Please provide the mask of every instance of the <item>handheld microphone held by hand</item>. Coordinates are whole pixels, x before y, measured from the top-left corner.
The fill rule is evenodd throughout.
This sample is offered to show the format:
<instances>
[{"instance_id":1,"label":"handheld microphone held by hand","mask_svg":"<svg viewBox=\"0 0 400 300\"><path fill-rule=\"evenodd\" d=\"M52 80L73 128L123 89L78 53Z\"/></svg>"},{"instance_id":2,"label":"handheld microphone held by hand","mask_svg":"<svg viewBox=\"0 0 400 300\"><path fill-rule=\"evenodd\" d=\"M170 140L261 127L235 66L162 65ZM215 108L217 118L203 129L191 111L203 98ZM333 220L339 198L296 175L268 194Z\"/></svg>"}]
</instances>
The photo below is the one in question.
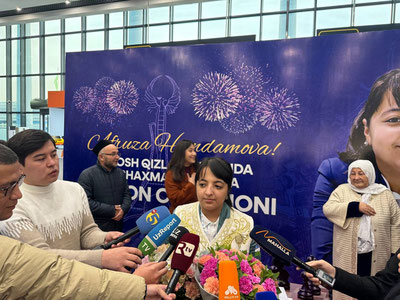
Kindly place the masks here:
<instances>
[{"instance_id":1,"label":"handheld microphone held by hand","mask_svg":"<svg viewBox=\"0 0 400 300\"><path fill-rule=\"evenodd\" d=\"M219 300L227 300L240 299L240 293L238 275L236 264L234 261L220 261L219 264Z\"/></svg>"},{"instance_id":2,"label":"handheld microphone held by hand","mask_svg":"<svg viewBox=\"0 0 400 300\"><path fill-rule=\"evenodd\" d=\"M335 279L330 276L321 270L316 270L299 259L296 255L296 251L291 243L290 243L285 239L281 236L271 231L260 226L256 225L250 233L250 237L265 251L272 256L278 258L284 263L288 265L291 263L293 263L304 270L310 273L317 278L328 287L333 287Z\"/></svg>"},{"instance_id":3,"label":"handheld microphone held by hand","mask_svg":"<svg viewBox=\"0 0 400 300\"><path fill-rule=\"evenodd\" d=\"M142 251L143 256L150 254L168 238L176 227L178 226L181 221L179 217L173 214L166 218L150 231L143 240L139 243L138 249Z\"/></svg>"},{"instance_id":4,"label":"handheld microphone held by hand","mask_svg":"<svg viewBox=\"0 0 400 300\"><path fill-rule=\"evenodd\" d=\"M139 233L146 234L151 231L154 227L171 214L166 206L159 206L146 212L140 217L137 219L136 224L137 226L128 231L116 239L104 245L99 246L104 249L110 249L112 245L115 245Z\"/></svg>"},{"instance_id":5,"label":"handheld microphone held by hand","mask_svg":"<svg viewBox=\"0 0 400 300\"><path fill-rule=\"evenodd\" d=\"M175 248L175 247L183 236L184 234L189 232L186 228L182 226L177 226L179 227L175 228L169 237L169 242L170 246L168 248L163 254L159 260L158 262L165 261L167 260L170 255L171 255Z\"/></svg>"},{"instance_id":6,"label":"handheld microphone held by hand","mask_svg":"<svg viewBox=\"0 0 400 300\"><path fill-rule=\"evenodd\" d=\"M174 269L174 272L169 282L165 291L169 294L174 291L177 284L181 275L186 273L193 261L198 249L199 243L199 236L195 234L190 233L186 233L181 239L176 247L172 258L171 265L171 269Z\"/></svg>"}]
</instances>

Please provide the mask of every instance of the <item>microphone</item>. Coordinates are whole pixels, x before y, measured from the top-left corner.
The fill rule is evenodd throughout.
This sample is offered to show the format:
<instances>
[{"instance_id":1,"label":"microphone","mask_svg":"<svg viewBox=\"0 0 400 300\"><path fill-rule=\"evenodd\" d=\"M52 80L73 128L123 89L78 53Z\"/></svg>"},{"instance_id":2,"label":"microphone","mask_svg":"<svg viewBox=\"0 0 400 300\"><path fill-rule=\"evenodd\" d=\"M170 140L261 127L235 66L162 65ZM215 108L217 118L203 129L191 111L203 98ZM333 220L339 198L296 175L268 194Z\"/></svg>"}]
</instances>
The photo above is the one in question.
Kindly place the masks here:
<instances>
[{"instance_id":1,"label":"microphone","mask_svg":"<svg viewBox=\"0 0 400 300\"><path fill-rule=\"evenodd\" d=\"M176 247L175 251L172 258L171 265L171 269L174 269L174 272L169 282L165 291L168 295L169 294L174 291L177 283L181 275L186 273L192 263L197 251L199 244L200 239L198 235L190 233L185 233Z\"/></svg>"},{"instance_id":2,"label":"microphone","mask_svg":"<svg viewBox=\"0 0 400 300\"><path fill-rule=\"evenodd\" d=\"M219 300L223 300L240 299L240 293L238 275L236 264L234 261L220 261L219 264Z\"/></svg>"},{"instance_id":3,"label":"microphone","mask_svg":"<svg viewBox=\"0 0 400 300\"><path fill-rule=\"evenodd\" d=\"M159 206L146 212L135 221L137 226L128 231L116 239L104 245L99 246L93 249L110 249L112 245L118 244L118 243L122 242L130 237L139 233L146 234L151 231L154 227L171 214L166 206Z\"/></svg>"},{"instance_id":4,"label":"microphone","mask_svg":"<svg viewBox=\"0 0 400 300\"><path fill-rule=\"evenodd\" d=\"M184 234L190 232L186 228L182 226L177 226L179 227L175 228L169 237L169 242L170 246L168 248L163 254L159 260L158 262L165 261L167 260L170 255L171 255L175 248L175 247L183 236Z\"/></svg>"},{"instance_id":5,"label":"microphone","mask_svg":"<svg viewBox=\"0 0 400 300\"><path fill-rule=\"evenodd\" d=\"M143 256L150 254L159 246L170 236L172 232L179 224L181 220L177 215L173 214L166 218L151 230L145 238L139 243L138 249L142 251Z\"/></svg>"},{"instance_id":6,"label":"microphone","mask_svg":"<svg viewBox=\"0 0 400 300\"><path fill-rule=\"evenodd\" d=\"M273 291L265 291L263 292L257 292L256 295L255 300L277 300L277 298Z\"/></svg>"},{"instance_id":7,"label":"microphone","mask_svg":"<svg viewBox=\"0 0 400 300\"><path fill-rule=\"evenodd\" d=\"M281 260L284 264L288 265L291 263L293 263L307 272L318 278L321 282L326 284L330 288L332 288L334 283L335 279L330 276L321 270L316 270L299 259L296 255L296 251L291 243L290 243L285 239L281 236L271 231L260 226L256 225L250 233L250 237L265 251L272 256L277 258Z\"/></svg>"}]
</instances>

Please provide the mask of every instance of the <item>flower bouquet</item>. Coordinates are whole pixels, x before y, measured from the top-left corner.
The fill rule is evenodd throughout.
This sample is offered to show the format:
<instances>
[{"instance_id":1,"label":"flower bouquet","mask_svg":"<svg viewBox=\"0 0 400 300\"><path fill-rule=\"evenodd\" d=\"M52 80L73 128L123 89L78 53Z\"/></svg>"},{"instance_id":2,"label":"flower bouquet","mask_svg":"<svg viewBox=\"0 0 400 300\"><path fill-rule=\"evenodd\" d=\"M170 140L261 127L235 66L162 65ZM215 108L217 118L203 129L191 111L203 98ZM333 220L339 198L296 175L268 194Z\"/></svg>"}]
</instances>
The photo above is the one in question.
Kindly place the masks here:
<instances>
[{"instance_id":1,"label":"flower bouquet","mask_svg":"<svg viewBox=\"0 0 400 300\"><path fill-rule=\"evenodd\" d=\"M219 250L209 249L211 253L203 255L197 259L198 274L197 279L199 282L200 288L209 294L215 295L217 300L219 291L219 282L218 278L219 270L218 271L219 262L225 260L231 260L236 263L239 279L240 299L255 299L256 292L271 291L276 294L280 292L277 288L278 284L278 279L279 273L274 273L261 263L258 259L251 255L233 249L231 250L223 249Z\"/></svg>"}]
</instances>

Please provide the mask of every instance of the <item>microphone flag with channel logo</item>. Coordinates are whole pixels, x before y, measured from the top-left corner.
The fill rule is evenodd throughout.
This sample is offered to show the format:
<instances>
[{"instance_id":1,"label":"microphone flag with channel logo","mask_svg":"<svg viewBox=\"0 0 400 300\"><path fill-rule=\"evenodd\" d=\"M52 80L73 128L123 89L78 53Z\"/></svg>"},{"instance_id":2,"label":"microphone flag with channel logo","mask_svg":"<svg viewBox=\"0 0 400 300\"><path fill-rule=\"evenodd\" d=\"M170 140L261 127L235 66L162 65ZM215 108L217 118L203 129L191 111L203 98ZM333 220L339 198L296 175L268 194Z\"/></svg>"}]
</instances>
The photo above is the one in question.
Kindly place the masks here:
<instances>
[{"instance_id":1,"label":"microphone flag with channel logo","mask_svg":"<svg viewBox=\"0 0 400 300\"><path fill-rule=\"evenodd\" d=\"M219 300L233 300L240 299L240 295L238 275L236 264L234 261L220 261L219 264Z\"/></svg>"}]
</instances>

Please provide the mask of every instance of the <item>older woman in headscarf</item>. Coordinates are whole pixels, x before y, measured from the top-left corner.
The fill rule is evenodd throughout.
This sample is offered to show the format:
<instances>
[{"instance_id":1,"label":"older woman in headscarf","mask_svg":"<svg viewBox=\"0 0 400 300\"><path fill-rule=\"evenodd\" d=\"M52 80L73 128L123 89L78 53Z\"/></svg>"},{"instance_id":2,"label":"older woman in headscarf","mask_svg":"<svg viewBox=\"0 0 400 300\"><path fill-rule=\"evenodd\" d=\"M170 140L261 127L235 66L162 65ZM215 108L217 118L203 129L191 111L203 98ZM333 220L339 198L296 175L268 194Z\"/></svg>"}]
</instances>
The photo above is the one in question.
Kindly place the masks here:
<instances>
[{"instance_id":1,"label":"older woman in headscarf","mask_svg":"<svg viewBox=\"0 0 400 300\"><path fill-rule=\"evenodd\" d=\"M356 160L348 166L348 183L340 185L332 193L329 199L323 207L324 215L334 224L333 237L333 264L349 272L363 276L372 275L383 269L391 254L396 252L400 245L400 209L392 193L385 186L375 183L375 172L373 164L367 160ZM334 291L334 299L353 299L338 292Z\"/></svg>"}]
</instances>

